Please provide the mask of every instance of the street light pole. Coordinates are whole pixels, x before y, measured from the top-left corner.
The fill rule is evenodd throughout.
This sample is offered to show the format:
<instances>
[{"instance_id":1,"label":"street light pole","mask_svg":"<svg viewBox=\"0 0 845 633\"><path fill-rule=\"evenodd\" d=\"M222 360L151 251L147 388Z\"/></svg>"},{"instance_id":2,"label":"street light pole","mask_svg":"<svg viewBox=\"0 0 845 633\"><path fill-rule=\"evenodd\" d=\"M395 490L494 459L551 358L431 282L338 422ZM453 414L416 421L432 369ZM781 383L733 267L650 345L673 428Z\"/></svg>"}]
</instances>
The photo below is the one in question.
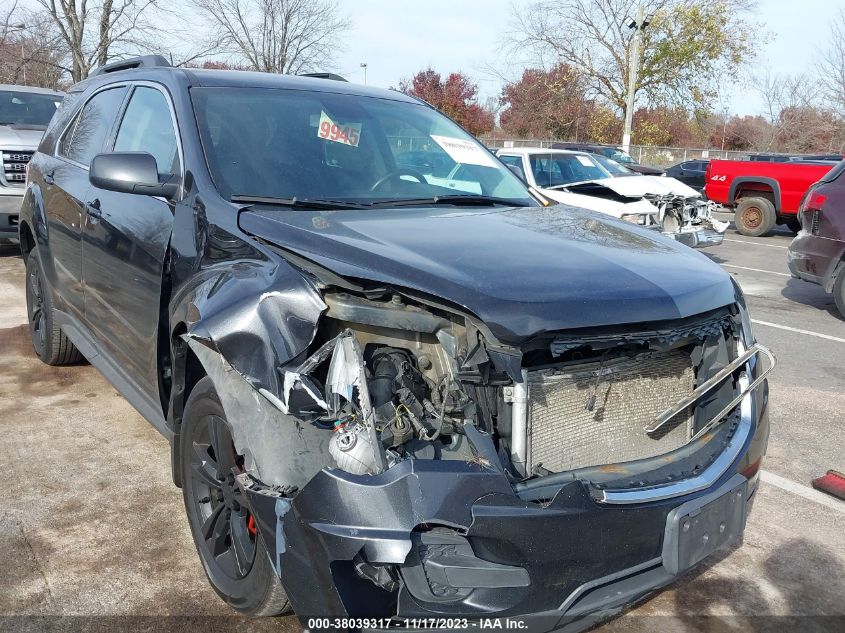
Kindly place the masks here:
<instances>
[{"instance_id":1,"label":"street light pole","mask_svg":"<svg viewBox=\"0 0 845 633\"><path fill-rule=\"evenodd\" d=\"M363 68L364 76L364 84L367 85L367 70L368 64L365 62L361 63L360 62L360 67Z\"/></svg>"},{"instance_id":2,"label":"street light pole","mask_svg":"<svg viewBox=\"0 0 845 633\"><path fill-rule=\"evenodd\" d=\"M629 71L626 101L625 121L623 139L623 148L626 153L630 150L635 94L639 61L642 31L648 24L650 20L646 20L644 10L644 6L640 5L637 10L636 19L630 19L626 25L634 30L631 46L629 65Z\"/></svg>"}]
</instances>

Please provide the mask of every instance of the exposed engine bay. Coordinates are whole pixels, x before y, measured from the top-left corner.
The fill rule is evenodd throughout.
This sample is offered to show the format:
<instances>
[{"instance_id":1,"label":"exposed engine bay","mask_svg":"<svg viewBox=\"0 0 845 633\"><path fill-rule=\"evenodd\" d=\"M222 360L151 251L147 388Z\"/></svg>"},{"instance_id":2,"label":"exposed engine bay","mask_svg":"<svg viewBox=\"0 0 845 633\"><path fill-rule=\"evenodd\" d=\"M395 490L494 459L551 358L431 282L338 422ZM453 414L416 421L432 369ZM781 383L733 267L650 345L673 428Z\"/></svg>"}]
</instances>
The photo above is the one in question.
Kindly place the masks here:
<instances>
[{"instance_id":1,"label":"exposed engine bay","mask_svg":"<svg viewBox=\"0 0 845 633\"><path fill-rule=\"evenodd\" d=\"M587 332L551 333L537 337L518 349L499 344L485 327L467 316L393 292L372 290L367 297L333 289L322 295L328 309L311 353L295 367L281 371L283 388L280 399L265 389L260 391L282 414L296 418L301 437L319 438L310 450L306 478L322 468L337 468L354 475L377 475L405 460L459 460L504 470L513 482L523 482L565 472L582 472L617 464L597 479L608 480L607 473L626 474L625 463L645 461L680 449L698 437L716 413L742 392L734 370L702 400L677 412L654 432L646 431L658 418L737 358L743 349L741 315L727 308L693 319L661 324L635 331L605 328ZM271 466L254 464L255 449L248 449L246 465L257 480L270 485L299 486L308 479L286 480ZM478 432L491 439L496 456L483 455L469 438Z\"/></svg>"}]
</instances>

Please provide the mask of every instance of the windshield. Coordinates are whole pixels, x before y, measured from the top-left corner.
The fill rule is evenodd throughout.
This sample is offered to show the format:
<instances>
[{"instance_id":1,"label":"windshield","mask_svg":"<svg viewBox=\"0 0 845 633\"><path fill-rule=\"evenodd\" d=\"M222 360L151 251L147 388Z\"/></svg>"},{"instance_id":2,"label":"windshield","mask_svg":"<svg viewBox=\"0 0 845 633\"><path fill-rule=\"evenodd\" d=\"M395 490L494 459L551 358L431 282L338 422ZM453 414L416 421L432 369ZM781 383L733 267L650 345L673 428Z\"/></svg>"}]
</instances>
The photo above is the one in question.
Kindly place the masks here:
<instances>
[{"instance_id":1,"label":"windshield","mask_svg":"<svg viewBox=\"0 0 845 633\"><path fill-rule=\"evenodd\" d=\"M529 159L531 168L538 187L545 188L557 187L574 183L607 178L611 177L610 173L598 164L592 156L584 154L554 154L532 154Z\"/></svg>"},{"instance_id":2,"label":"windshield","mask_svg":"<svg viewBox=\"0 0 845 633\"><path fill-rule=\"evenodd\" d=\"M45 129L62 100L61 96L28 92L0 90L0 125L13 125L28 126Z\"/></svg>"},{"instance_id":3,"label":"windshield","mask_svg":"<svg viewBox=\"0 0 845 633\"><path fill-rule=\"evenodd\" d=\"M523 184L477 141L444 116L426 106L380 98L324 92L257 88L194 88L191 93L208 166L217 189L225 198L240 197L333 201L367 205L394 201L431 199L447 196L484 196L525 206L538 206Z\"/></svg>"},{"instance_id":4,"label":"windshield","mask_svg":"<svg viewBox=\"0 0 845 633\"><path fill-rule=\"evenodd\" d=\"M630 155L623 151L612 148L609 148L604 151L604 155L620 164L634 164L635 162L633 158Z\"/></svg>"},{"instance_id":5,"label":"windshield","mask_svg":"<svg viewBox=\"0 0 845 633\"><path fill-rule=\"evenodd\" d=\"M615 177L636 175L634 172L612 159L600 154L596 154L594 157L596 161Z\"/></svg>"}]
</instances>

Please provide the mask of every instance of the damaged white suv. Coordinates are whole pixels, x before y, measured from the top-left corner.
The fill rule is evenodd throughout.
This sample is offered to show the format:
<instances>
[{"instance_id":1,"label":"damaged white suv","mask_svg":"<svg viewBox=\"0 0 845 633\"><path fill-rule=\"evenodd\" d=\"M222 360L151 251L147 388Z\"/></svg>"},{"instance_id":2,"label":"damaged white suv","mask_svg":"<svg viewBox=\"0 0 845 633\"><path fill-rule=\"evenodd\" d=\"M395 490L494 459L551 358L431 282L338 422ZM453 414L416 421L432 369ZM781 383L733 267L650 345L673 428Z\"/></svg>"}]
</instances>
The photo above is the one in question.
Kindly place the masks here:
<instances>
[{"instance_id":1,"label":"damaged white suv","mask_svg":"<svg viewBox=\"0 0 845 633\"><path fill-rule=\"evenodd\" d=\"M713 218L714 203L707 201L700 193L674 178L639 174L616 178L592 153L540 148L511 148L497 150L497 156L517 173L529 185L546 197L560 203L593 210L656 230L691 247L700 248L721 244L728 224Z\"/></svg>"},{"instance_id":2,"label":"damaged white suv","mask_svg":"<svg viewBox=\"0 0 845 633\"><path fill-rule=\"evenodd\" d=\"M148 57L108 65L70 90L31 162L20 224L32 345L43 362L63 365L86 357L171 442L174 480L182 489L191 533L210 583L222 598L242 613L271 616L293 609L307 628L456 628L495 617L521 618L536 630L581 627L668 583L743 534L768 436L765 350L755 340L741 291L719 266L659 232L568 205L544 207L495 156L441 113L409 96L328 79L167 67L163 58Z\"/></svg>"}]
</instances>

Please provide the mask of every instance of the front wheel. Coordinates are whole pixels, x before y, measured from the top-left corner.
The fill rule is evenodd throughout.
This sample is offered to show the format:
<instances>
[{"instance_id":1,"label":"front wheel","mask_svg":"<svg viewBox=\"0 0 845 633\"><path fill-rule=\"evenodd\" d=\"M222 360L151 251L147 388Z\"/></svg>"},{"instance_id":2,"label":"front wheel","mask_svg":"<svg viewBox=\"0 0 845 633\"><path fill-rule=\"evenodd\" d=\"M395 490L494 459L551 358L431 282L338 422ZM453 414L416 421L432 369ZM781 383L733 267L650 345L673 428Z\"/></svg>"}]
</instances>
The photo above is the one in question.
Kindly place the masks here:
<instances>
[{"instance_id":1,"label":"front wheel","mask_svg":"<svg viewBox=\"0 0 845 633\"><path fill-rule=\"evenodd\" d=\"M191 532L206 574L214 590L235 610L251 616L275 616L290 610L287 596L272 566L265 546L248 511L248 505L236 486L233 473L243 470L243 458L236 453L225 414L209 377L200 380L191 392L183 414L180 464L183 496Z\"/></svg>"},{"instance_id":2,"label":"front wheel","mask_svg":"<svg viewBox=\"0 0 845 633\"><path fill-rule=\"evenodd\" d=\"M39 248L35 247L29 254L26 263L26 302L31 339L35 353L41 361L49 365L64 365L80 362L83 358L81 354L57 324L50 290L40 264Z\"/></svg>"},{"instance_id":3,"label":"front wheel","mask_svg":"<svg viewBox=\"0 0 845 633\"><path fill-rule=\"evenodd\" d=\"M759 237L768 233L775 225L777 219L774 204L765 198L759 197L744 197L739 200L735 214L735 224L738 232L746 236Z\"/></svg>"}]
</instances>

